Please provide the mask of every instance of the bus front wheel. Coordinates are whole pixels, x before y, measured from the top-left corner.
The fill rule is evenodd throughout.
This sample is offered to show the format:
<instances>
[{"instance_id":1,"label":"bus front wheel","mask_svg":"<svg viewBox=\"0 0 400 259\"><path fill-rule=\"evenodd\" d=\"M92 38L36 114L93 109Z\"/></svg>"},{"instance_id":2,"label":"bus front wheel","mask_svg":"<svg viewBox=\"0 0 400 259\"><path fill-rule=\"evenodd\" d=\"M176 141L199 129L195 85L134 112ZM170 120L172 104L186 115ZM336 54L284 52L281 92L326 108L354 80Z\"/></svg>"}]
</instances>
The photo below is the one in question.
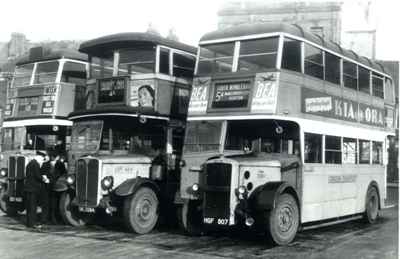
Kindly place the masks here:
<instances>
[{"instance_id":1,"label":"bus front wheel","mask_svg":"<svg viewBox=\"0 0 400 259\"><path fill-rule=\"evenodd\" d=\"M268 230L267 234L269 235L274 243L278 245L285 245L290 243L294 239L298 229L299 225L299 211L297 203L293 196L289 194L285 193L278 197L275 208L269 212L267 216Z\"/></svg>"},{"instance_id":2,"label":"bus front wheel","mask_svg":"<svg viewBox=\"0 0 400 259\"><path fill-rule=\"evenodd\" d=\"M158 220L159 208L159 202L158 198L156 194L151 188L146 187L142 187L132 195L127 197L124 202L124 208L123 210L125 223L130 230L136 233L141 234L145 234L150 232L155 226Z\"/></svg>"},{"instance_id":3,"label":"bus front wheel","mask_svg":"<svg viewBox=\"0 0 400 259\"><path fill-rule=\"evenodd\" d=\"M364 215L364 219L367 223L371 224L375 223L379 215L379 197L377 191L375 187L370 187L367 192L366 201L366 207Z\"/></svg>"},{"instance_id":4,"label":"bus front wheel","mask_svg":"<svg viewBox=\"0 0 400 259\"><path fill-rule=\"evenodd\" d=\"M59 208L60 214L62 218L65 223L74 226L82 226L86 225L88 221L79 211L77 206L73 206L71 203L73 199L73 195L67 192L63 192L60 197L59 204Z\"/></svg>"}]
</instances>

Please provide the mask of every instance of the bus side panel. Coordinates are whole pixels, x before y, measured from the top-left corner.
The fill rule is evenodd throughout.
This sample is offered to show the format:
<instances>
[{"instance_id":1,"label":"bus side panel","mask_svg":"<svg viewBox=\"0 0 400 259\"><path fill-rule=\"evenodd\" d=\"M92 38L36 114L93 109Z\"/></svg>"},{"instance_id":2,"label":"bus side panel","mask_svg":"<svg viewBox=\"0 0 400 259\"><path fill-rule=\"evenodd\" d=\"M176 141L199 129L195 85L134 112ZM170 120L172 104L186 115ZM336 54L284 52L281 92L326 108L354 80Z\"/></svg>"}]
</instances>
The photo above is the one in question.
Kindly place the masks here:
<instances>
[{"instance_id":1,"label":"bus side panel","mask_svg":"<svg viewBox=\"0 0 400 259\"><path fill-rule=\"evenodd\" d=\"M360 213L364 212L365 208L365 200L368 186L373 181L377 182L382 205L384 197L386 197L386 192L384 189L384 183L385 179L384 172L384 166L380 165L354 165L346 164L340 165L308 164L304 173L302 210L302 223L327 219Z\"/></svg>"},{"instance_id":2,"label":"bus side panel","mask_svg":"<svg viewBox=\"0 0 400 259\"><path fill-rule=\"evenodd\" d=\"M302 205L301 222L303 223L318 220L323 217L323 205L325 201L325 197L326 193L325 191L326 185L326 181L327 177L321 169L313 165L313 169L308 172L306 168L304 171L303 176L302 202L301 200Z\"/></svg>"},{"instance_id":3,"label":"bus side panel","mask_svg":"<svg viewBox=\"0 0 400 259\"><path fill-rule=\"evenodd\" d=\"M70 113L73 111L75 96L75 85L73 84L60 84L59 87L59 91L60 91L57 97L55 105L57 105L56 112L55 116L61 116L66 117Z\"/></svg>"}]
</instances>

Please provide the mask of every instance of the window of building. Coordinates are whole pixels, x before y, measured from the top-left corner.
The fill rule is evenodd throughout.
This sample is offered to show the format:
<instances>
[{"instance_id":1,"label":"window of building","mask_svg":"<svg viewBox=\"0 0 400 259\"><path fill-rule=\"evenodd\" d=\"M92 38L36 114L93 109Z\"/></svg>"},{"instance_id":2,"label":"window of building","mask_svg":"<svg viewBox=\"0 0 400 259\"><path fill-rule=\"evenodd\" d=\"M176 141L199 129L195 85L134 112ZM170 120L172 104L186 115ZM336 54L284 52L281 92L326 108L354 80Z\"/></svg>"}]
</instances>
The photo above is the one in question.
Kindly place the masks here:
<instances>
[{"instance_id":1,"label":"window of building","mask_svg":"<svg viewBox=\"0 0 400 259\"><path fill-rule=\"evenodd\" d=\"M373 96L380 97L380 98L384 98L384 91L383 76L382 76L378 74L373 72L372 75L372 92Z\"/></svg>"},{"instance_id":2,"label":"window of building","mask_svg":"<svg viewBox=\"0 0 400 259\"><path fill-rule=\"evenodd\" d=\"M301 42L296 40L288 39L290 38L285 38L284 40L282 57L282 61L281 68L286 69L294 71L301 72Z\"/></svg>"},{"instance_id":3,"label":"window of building","mask_svg":"<svg viewBox=\"0 0 400 259\"><path fill-rule=\"evenodd\" d=\"M183 54L174 53L173 56L173 76L179 77L192 78L193 76L195 64L195 59L194 57L189 55Z\"/></svg>"},{"instance_id":4,"label":"window of building","mask_svg":"<svg viewBox=\"0 0 400 259\"><path fill-rule=\"evenodd\" d=\"M357 90L358 85L357 70L357 65L351 62L350 62L343 60L343 82L344 86L352 89Z\"/></svg>"},{"instance_id":5,"label":"window of building","mask_svg":"<svg viewBox=\"0 0 400 259\"><path fill-rule=\"evenodd\" d=\"M325 163L330 164L340 164L342 161L341 139L340 137L332 136L326 136L325 139Z\"/></svg>"},{"instance_id":6,"label":"window of building","mask_svg":"<svg viewBox=\"0 0 400 259\"><path fill-rule=\"evenodd\" d=\"M328 52L325 52L325 80L326 80L335 84L341 85L340 84L340 58L337 56Z\"/></svg>"},{"instance_id":7,"label":"window of building","mask_svg":"<svg viewBox=\"0 0 400 259\"><path fill-rule=\"evenodd\" d=\"M251 40L245 41L241 41L240 47L240 51L238 67L238 71L254 71L276 67L276 61L278 45L278 37L274 37L272 38Z\"/></svg>"},{"instance_id":8,"label":"window of building","mask_svg":"<svg viewBox=\"0 0 400 259\"><path fill-rule=\"evenodd\" d=\"M230 41L229 43L225 43L205 45L200 47L200 55L198 65L198 69L197 74L210 74L224 72L231 72L232 70L234 49L235 43Z\"/></svg>"},{"instance_id":9,"label":"window of building","mask_svg":"<svg viewBox=\"0 0 400 259\"><path fill-rule=\"evenodd\" d=\"M170 51L169 49L161 48L160 47L159 65L159 72L164 74L168 74L169 76L170 72L169 70L170 64L170 58L169 60Z\"/></svg>"},{"instance_id":10,"label":"window of building","mask_svg":"<svg viewBox=\"0 0 400 259\"><path fill-rule=\"evenodd\" d=\"M356 164L357 162L357 141L356 139L348 138L343 138L343 158L342 162L346 164Z\"/></svg>"},{"instance_id":11,"label":"window of building","mask_svg":"<svg viewBox=\"0 0 400 259\"><path fill-rule=\"evenodd\" d=\"M383 161L382 158L383 153L382 142L377 142L373 141L372 144L372 163L375 164L382 164Z\"/></svg>"},{"instance_id":12,"label":"window of building","mask_svg":"<svg viewBox=\"0 0 400 259\"><path fill-rule=\"evenodd\" d=\"M370 162L370 141L364 140L359 140L359 163L362 164L369 164Z\"/></svg>"},{"instance_id":13,"label":"window of building","mask_svg":"<svg viewBox=\"0 0 400 259\"><path fill-rule=\"evenodd\" d=\"M358 72L359 84L359 88L358 86L359 91L364 92L368 94L370 94L370 71L364 67L358 66Z\"/></svg>"},{"instance_id":14,"label":"window of building","mask_svg":"<svg viewBox=\"0 0 400 259\"><path fill-rule=\"evenodd\" d=\"M309 133L305 133L304 158L305 163L322 163L322 135L318 134Z\"/></svg>"},{"instance_id":15,"label":"window of building","mask_svg":"<svg viewBox=\"0 0 400 259\"><path fill-rule=\"evenodd\" d=\"M304 64L305 74L306 74L322 79L324 79L324 74L323 55L323 51L319 49L308 44L305 44L305 57Z\"/></svg>"}]
</instances>

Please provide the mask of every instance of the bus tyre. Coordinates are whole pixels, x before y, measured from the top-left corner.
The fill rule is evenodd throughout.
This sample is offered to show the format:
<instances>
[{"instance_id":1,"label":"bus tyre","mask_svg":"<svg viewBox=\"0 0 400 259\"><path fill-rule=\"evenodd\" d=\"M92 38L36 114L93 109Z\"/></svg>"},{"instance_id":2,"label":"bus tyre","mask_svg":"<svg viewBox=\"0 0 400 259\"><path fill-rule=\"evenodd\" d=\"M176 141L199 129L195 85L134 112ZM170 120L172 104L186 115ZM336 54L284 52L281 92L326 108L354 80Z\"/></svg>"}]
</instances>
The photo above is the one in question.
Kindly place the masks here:
<instances>
[{"instance_id":1,"label":"bus tyre","mask_svg":"<svg viewBox=\"0 0 400 259\"><path fill-rule=\"evenodd\" d=\"M181 209L181 224L186 233L191 236L200 236L202 233L203 228L202 223L202 214L200 210L199 209L200 204L201 206L201 201L195 200L189 200L184 203Z\"/></svg>"},{"instance_id":2,"label":"bus tyre","mask_svg":"<svg viewBox=\"0 0 400 259\"><path fill-rule=\"evenodd\" d=\"M1 211L4 211L2 212L7 213L7 200L8 198L7 191L4 187L4 185L0 190L0 207Z\"/></svg>"},{"instance_id":3,"label":"bus tyre","mask_svg":"<svg viewBox=\"0 0 400 259\"><path fill-rule=\"evenodd\" d=\"M62 218L65 223L73 226L77 226L77 227L86 225L88 221L88 219L81 214L78 210L78 207L71 204L71 202L73 198L71 194L67 192L63 192L60 197L59 204L59 208L60 214Z\"/></svg>"},{"instance_id":4,"label":"bus tyre","mask_svg":"<svg viewBox=\"0 0 400 259\"><path fill-rule=\"evenodd\" d=\"M290 243L294 239L298 229L299 225L299 210L296 201L292 195L285 193L278 197L275 208L267 214L268 231L267 233L275 244L280 245L285 245Z\"/></svg>"},{"instance_id":5,"label":"bus tyre","mask_svg":"<svg viewBox=\"0 0 400 259\"><path fill-rule=\"evenodd\" d=\"M366 207L364 215L364 221L367 223L371 224L375 223L379 215L379 197L377 191L375 187L370 187L367 192L366 199Z\"/></svg>"},{"instance_id":6,"label":"bus tyre","mask_svg":"<svg viewBox=\"0 0 400 259\"><path fill-rule=\"evenodd\" d=\"M149 233L155 226L158 220L159 208L159 202L158 198L156 194L151 188L145 187L141 187L141 188L134 193L134 194L127 197L124 202L124 206L123 210L124 220L127 227L132 231L136 233L141 234Z\"/></svg>"}]
</instances>

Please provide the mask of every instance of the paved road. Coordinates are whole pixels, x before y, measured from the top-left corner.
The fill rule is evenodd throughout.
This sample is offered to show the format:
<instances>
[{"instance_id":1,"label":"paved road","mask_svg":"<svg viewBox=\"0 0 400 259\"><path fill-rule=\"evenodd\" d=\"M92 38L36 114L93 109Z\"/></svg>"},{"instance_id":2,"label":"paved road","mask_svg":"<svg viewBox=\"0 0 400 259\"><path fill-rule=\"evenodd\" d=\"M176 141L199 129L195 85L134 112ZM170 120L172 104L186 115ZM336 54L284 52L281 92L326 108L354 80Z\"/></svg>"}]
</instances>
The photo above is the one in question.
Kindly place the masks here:
<instances>
[{"instance_id":1,"label":"paved road","mask_svg":"<svg viewBox=\"0 0 400 259\"><path fill-rule=\"evenodd\" d=\"M40 232L27 229L23 224L24 217L13 219L0 214L0 258L4 259L15 258L71 258L75 259L82 258L189 258L295 258L393 258L398 258L398 207L382 211L382 216L375 225L366 225L358 221L349 222L322 228L300 232L293 243L285 247L274 247L269 242L261 236L250 234L245 235L231 232L217 233L197 238L184 236L181 232L174 230L158 230L146 235L137 235L124 232L123 227L103 226L92 226L81 228L75 228L67 226L49 226Z\"/></svg>"}]
</instances>

